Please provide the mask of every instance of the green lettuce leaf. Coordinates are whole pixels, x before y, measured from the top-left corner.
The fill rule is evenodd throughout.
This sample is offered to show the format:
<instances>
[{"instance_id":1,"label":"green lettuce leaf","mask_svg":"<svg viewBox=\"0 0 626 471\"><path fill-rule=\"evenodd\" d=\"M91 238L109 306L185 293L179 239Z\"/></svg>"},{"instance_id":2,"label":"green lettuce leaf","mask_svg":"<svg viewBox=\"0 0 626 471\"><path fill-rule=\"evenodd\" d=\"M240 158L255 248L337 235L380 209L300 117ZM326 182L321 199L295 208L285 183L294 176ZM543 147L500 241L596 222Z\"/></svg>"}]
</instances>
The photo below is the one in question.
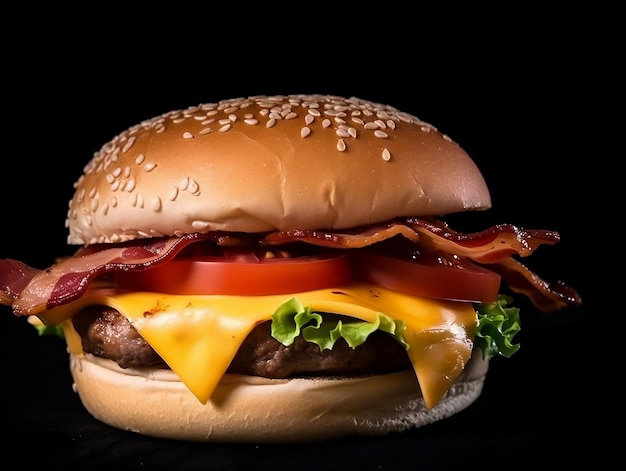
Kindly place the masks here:
<instances>
[{"instance_id":1,"label":"green lettuce leaf","mask_svg":"<svg viewBox=\"0 0 626 471\"><path fill-rule=\"evenodd\" d=\"M309 342L317 344L322 350L331 349L339 338L343 338L351 348L355 348L365 342L369 335L377 330L381 330L391 335L408 350L408 346L402 335L406 327L404 322L394 320L384 314L378 313L376 322L369 322L357 320L353 322L344 322L313 312L312 308L303 306L299 300L294 297L280 306L272 316L271 335L286 346L291 345L297 336L302 334L303 338Z\"/></svg>"},{"instance_id":2,"label":"green lettuce leaf","mask_svg":"<svg viewBox=\"0 0 626 471\"><path fill-rule=\"evenodd\" d=\"M38 332L39 336L45 336L50 335L59 337L64 339L64 332L61 324L50 326L40 324L33 325Z\"/></svg>"},{"instance_id":3,"label":"green lettuce leaf","mask_svg":"<svg viewBox=\"0 0 626 471\"><path fill-rule=\"evenodd\" d=\"M475 339L475 345L479 347L483 353L483 358L488 359L496 355L500 355L508 358L516 352L521 346L513 343L513 337L519 332L521 327L519 313L519 308L512 307L508 307L512 300L511 296L500 295L496 301L492 303L484 303L474 305L478 315L478 324Z\"/></svg>"}]
</instances>

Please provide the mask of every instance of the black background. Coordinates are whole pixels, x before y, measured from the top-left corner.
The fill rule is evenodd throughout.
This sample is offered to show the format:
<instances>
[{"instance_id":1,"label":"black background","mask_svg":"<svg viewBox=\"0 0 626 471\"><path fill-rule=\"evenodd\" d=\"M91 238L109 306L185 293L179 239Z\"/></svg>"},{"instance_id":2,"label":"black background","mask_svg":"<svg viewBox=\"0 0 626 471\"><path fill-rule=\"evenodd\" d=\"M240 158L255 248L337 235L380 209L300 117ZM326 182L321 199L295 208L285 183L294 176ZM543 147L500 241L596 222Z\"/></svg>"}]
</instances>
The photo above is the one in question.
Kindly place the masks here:
<instances>
[{"instance_id":1,"label":"black background","mask_svg":"<svg viewBox=\"0 0 626 471\"><path fill-rule=\"evenodd\" d=\"M3 460L58 468L225 469L453 469L470 466L510 469L536 464L602 464L615 449L609 428L620 426L615 381L622 375L611 347L619 343L621 326L604 301L618 297L607 291L606 261L615 253L615 190L608 182L618 151L609 148L611 116L621 112L611 89L613 57L609 12L466 12L453 21L441 13L389 11L363 22L337 9L281 17L240 10L228 14L170 7L167 22L128 16L128 12L78 12L72 21L59 21L71 12L56 11L15 14L15 33L2 32L5 46L1 184L2 218L0 258L15 258L42 269L69 251L64 221L73 184L92 154L119 132L140 121L170 110L232 97L262 94L327 93L385 102L428 121L460 143L481 168L492 192L493 209L470 220L459 218L458 225L479 229L502 222L561 232L562 243L541 249L526 263L548 281L562 279L582 294L583 308L541 315L522 299L522 350L511 359L494 359L482 397L467 410L443 422L398 435L375 438L352 438L316 444L270 445L196 444L154 439L116 430L95 421L84 411L72 390L64 344L56 338L39 338L24 319L15 318L7 307L0 310L0 367L3 372L1 414ZM495 21L473 22L487 14Z\"/></svg>"}]
</instances>

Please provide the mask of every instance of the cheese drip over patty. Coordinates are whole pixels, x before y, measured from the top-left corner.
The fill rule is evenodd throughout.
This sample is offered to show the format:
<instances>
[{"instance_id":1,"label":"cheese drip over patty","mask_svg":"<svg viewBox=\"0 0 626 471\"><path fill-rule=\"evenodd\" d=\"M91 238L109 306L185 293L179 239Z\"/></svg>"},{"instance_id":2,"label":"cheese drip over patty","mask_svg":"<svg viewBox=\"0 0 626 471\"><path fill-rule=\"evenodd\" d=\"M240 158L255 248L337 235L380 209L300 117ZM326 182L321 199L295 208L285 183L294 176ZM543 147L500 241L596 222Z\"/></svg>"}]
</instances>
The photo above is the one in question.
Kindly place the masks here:
<instances>
[{"instance_id":1,"label":"cheese drip over patty","mask_svg":"<svg viewBox=\"0 0 626 471\"><path fill-rule=\"evenodd\" d=\"M432 408L445 394L463 370L471 354L477 322L477 315L471 303L436 300L409 295L363 283L356 282L337 287L285 295L252 296L196 295L174 295L150 292L130 292L111 289L90 289L78 301L40 313L39 317L48 325L63 323L69 350L72 354L83 354L81 340L69 321L74 314L89 305L103 305L116 309L130 321L140 334L164 360L201 403L207 402L248 334L259 323L270 320L278 307L293 297L314 311L338 314L370 322L376 321L378 312L405 323L404 338L409 345L408 354L412 363L427 407Z\"/></svg>"}]
</instances>

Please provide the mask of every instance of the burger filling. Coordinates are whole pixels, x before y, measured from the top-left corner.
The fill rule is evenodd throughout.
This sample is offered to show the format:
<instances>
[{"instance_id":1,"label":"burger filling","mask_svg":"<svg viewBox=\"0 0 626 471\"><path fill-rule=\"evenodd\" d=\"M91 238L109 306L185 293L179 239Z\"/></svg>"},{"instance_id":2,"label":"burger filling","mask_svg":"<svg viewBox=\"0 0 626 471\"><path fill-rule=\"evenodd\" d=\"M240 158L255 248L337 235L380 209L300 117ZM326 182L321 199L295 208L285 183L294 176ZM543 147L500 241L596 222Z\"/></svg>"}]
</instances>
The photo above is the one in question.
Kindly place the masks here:
<instances>
[{"instance_id":1,"label":"burger filling","mask_svg":"<svg viewBox=\"0 0 626 471\"><path fill-rule=\"evenodd\" d=\"M296 376L376 374L414 368L427 407L433 407L458 378L474 350L481 350L485 359L497 354L509 356L519 347L511 340L519 329L518 309L509 307L510 300L499 296L501 278L512 291L527 295L540 310L547 312L581 302L577 293L561 283L548 284L512 256L529 256L539 245L558 243L558 233L500 225L478 233L460 234L437 220L408 218L346 232L312 231L279 231L265 234L199 233L87 246L43 272L13 260L0 260L0 302L12 305L15 314L35 316L47 327L61 326L71 354L88 353L114 361L123 368L147 367L170 368L199 400L206 404L225 372L276 378Z\"/></svg>"},{"instance_id":2,"label":"burger filling","mask_svg":"<svg viewBox=\"0 0 626 471\"><path fill-rule=\"evenodd\" d=\"M285 345L271 335L271 322L267 321L255 327L246 338L228 368L227 373L251 375L277 379L298 376L321 375L325 376L338 375L380 374L412 368L405 348L389 334L381 331L374 331L363 344L352 349L344 339L339 339L331 349L322 349L316 344L306 340L299 334L289 346ZM122 368L152 367L169 368L165 362L141 336L126 318L114 309L107 306L89 306L78 313L72 320L74 328L81 338L84 352L114 361Z\"/></svg>"}]
</instances>

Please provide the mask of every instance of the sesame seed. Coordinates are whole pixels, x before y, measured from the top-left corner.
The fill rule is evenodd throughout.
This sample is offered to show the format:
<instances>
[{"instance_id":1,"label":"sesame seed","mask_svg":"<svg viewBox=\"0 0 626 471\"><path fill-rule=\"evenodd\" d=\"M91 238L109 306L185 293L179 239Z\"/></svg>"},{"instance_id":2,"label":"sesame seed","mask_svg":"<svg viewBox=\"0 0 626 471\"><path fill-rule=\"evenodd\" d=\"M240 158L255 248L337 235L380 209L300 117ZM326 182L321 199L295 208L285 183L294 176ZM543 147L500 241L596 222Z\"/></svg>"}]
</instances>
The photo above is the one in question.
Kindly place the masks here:
<instances>
[{"instance_id":1,"label":"sesame seed","mask_svg":"<svg viewBox=\"0 0 626 471\"><path fill-rule=\"evenodd\" d=\"M247 118L243 121L247 124L250 125L254 125L258 124L258 120L256 119L251 118Z\"/></svg>"},{"instance_id":2,"label":"sesame seed","mask_svg":"<svg viewBox=\"0 0 626 471\"><path fill-rule=\"evenodd\" d=\"M150 204L150 208L152 211L157 212L161 210L162 205L160 197L157 196L153 198Z\"/></svg>"},{"instance_id":3,"label":"sesame seed","mask_svg":"<svg viewBox=\"0 0 626 471\"><path fill-rule=\"evenodd\" d=\"M361 118L354 116L352 116L351 119L354 122L362 126L364 126L365 123L364 122Z\"/></svg>"},{"instance_id":4,"label":"sesame seed","mask_svg":"<svg viewBox=\"0 0 626 471\"><path fill-rule=\"evenodd\" d=\"M192 227L197 230L203 230L207 228L208 227L210 223L206 221L196 220L192 222Z\"/></svg>"},{"instance_id":5,"label":"sesame seed","mask_svg":"<svg viewBox=\"0 0 626 471\"><path fill-rule=\"evenodd\" d=\"M311 130L310 128L305 126L305 127L302 128L300 134L302 138L306 138L311 132Z\"/></svg>"},{"instance_id":6,"label":"sesame seed","mask_svg":"<svg viewBox=\"0 0 626 471\"><path fill-rule=\"evenodd\" d=\"M183 138L186 139L190 139L194 138L193 134L189 132L184 132L183 134Z\"/></svg>"},{"instance_id":7,"label":"sesame seed","mask_svg":"<svg viewBox=\"0 0 626 471\"><path fill-rule=\"evenodd\" d=\"M128 141L124 146L122 150L123 153L125 153L131 148L134 143L136 139L136 137L135 136L131 136Z\"/></svg>"},{"instance_id":8,"label":"sesame seed","mask_svg":"<svg viewBox=\"0 0 626 471\"><path fill-rule=\"evenodd\" d=\"M138 166L139 165L145 160L145 156L142 154L140 154L136 157L135 162Z\"/></svg>"},{"instance_id":9,"label":"sesame seed","mask_svg":"<svg viewBox=\"0 0 626 471\"><path fill-rule=\"evenodd\" d=\"M308 125L312 124L315 119L316 118L312 115L308 114L305 117L305 123Z\"/></svg>"},{"instance_id":10,"label":"sesame seed","mask_svg":"<svg viewBox=\"0 0 626 471\"><path fill-rule=\"evenodd\" d=\"M347 146L344 140L343 139L339 139L337 142L337 150L341 151L342 152L346 150Z\"/></svg>"},{"instance_id":11,"label":"sesame seed","mask_svg":"<svg viewBox=\"0 0 626 471\"><path fill-rule=\"evenodd\" d=\"M188 190L192 195L196 196L200 194L200 189L198 184L195 180L191 179L189 181L189 185Z\"/></svg>"},{"instance_id":12,"label":"sesame seed","mask_svg":"<svg viewBox=\"0 0 626 471\"><path fill-rule=\"evenodd\" d=\"M333 117L346 117L347 115L343 111L339 111L332 109L334 110L325 110L324 113L325 115Z\"/></svg>"},{"instance_id":13,"label":"sesame seed","mask_svg":"<svg viewBox=\"0 0 626 471\"><path fill-rule=\"evenodd\" d=\"M204 135L209 134L213 132L212 128L208 127L204 128L199 132L200 135Z\"/></svg>"},{"instance_id":14,"label":"sesame seed","mask_svg":"<svg viewBox=\"0 0 626 471\"><path fill-rule=\"evenodd\" d=\"M221 128L217 131L221 133L227 132L230 129L232 125L230 124L227 124L220 127Z\"/></svg>"},{"instance_id":15,"label":"sesame seed","mask_svg":"<svg viewBox=\"0 0 626 471\"><path fill-rule=\"evenodd\" d=\"M268 128L272 128L276 123L276 119L274 118L272 118L267 121L266 126Z\"/></svg>"},{"instance_id":16,"label":"sesame seed","mask_svg":"<svg viewBox=\"0 0 626 471\"><path fill-rule=\"evenodd\" d=\"M167 200L173 201L175 200L178 194L178 188L174 187L173 187L168 194L167 198L169 199Z\"/></svg>"},{"instance_id":17,"label":"sesame seed","mask_svg":"<svg viewBox=\"0 0 626 471\"><path fill-rule=\"evenodd\" d=\"M145 167L143 167L146 172L150 172L157 166L156 163L150 162L147 163L143 166Z\"/></svg>"},{"instance_id":18,"label":"sesame seed","mask_svg":"<svg viewBox=\"0 0 626 471\"><path fill-rule=\"evenodd\" d=\"M386 132L379 130L375 130L374 133L375 137L380 138L388 138L388 134Z\"/></svg>"},{"instance_id":19,"label":"sesame seed","mask_svg":"<svg viewBox=\"0 0 626 471\"><path fill-rule=\"evenodd\" d=\"M384 148L382 152L382 158L384 161L388 161L391 159L391 155L389 150L386 148Z\"/></svg>"}]
</instances>

